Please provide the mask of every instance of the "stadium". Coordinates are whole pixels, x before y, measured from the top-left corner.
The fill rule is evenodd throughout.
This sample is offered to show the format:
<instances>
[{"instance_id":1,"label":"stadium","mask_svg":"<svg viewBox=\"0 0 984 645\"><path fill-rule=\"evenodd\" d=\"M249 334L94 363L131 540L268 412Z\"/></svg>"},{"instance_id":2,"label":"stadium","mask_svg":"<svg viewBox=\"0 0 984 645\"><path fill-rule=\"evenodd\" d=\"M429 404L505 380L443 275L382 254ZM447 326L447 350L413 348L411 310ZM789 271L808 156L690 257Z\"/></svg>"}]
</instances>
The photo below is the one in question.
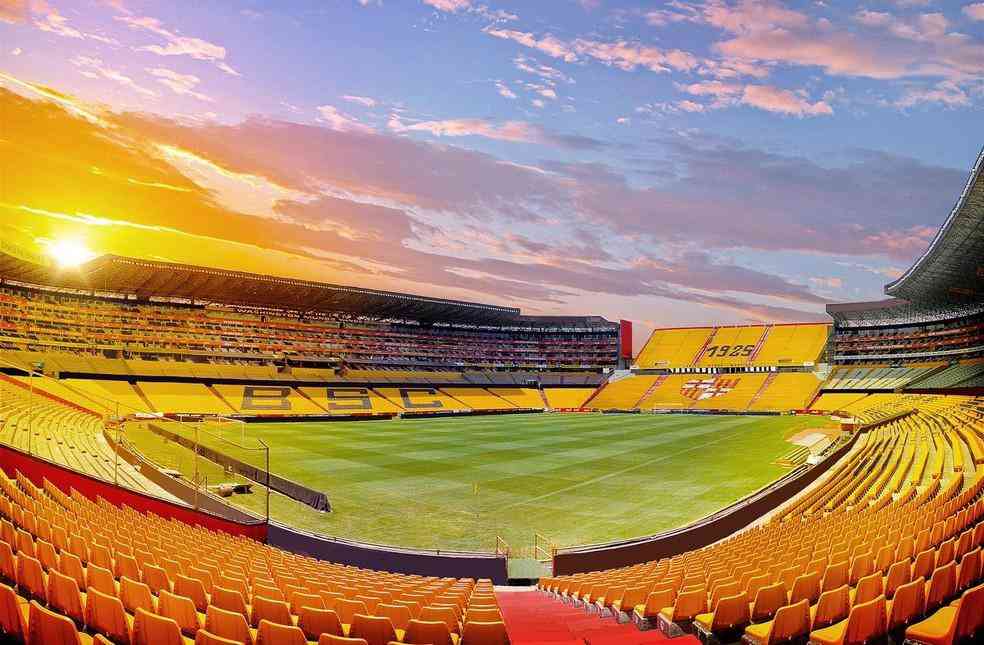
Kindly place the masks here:
<instances>
[{"instance_id":1,"label":"stadium","mask_svg":"<svg viewBox=\"0 0 984 645\"><path fill-rule=\"evenodd\" d=\"M389 0L165 2L158 0L0 0L0 645L965 645L984 642L984 149L979 148L984 92L984 1L600 0Z\"/></svg>"},{"instance_id":2,"label":"stadium","mask_svg":"<svg viewBox=\"0 0 984 645\"><path fill-rule=\"evenodd\" d=\"M631 323L595 317L526 316L519 309L113 256L66 265L7 246L0 260L0 450L4 474L0 484L0 630L16 642L41 628L51 643L73 642L77 630L102 642L263 642L409 643L562 641L573 623L590 638L637 642L676 639L727 642L957 642L979 632L984 611L981 548L984 543L984 435L979 404L984 378L980 289L984 220L982 153L956 205L924 254L885 289L886 301L828 304L831 323L733 325L656 329L633 357ZM507 583L536 586L522 597L501 590Z\"/></svg>"}]
</instances>

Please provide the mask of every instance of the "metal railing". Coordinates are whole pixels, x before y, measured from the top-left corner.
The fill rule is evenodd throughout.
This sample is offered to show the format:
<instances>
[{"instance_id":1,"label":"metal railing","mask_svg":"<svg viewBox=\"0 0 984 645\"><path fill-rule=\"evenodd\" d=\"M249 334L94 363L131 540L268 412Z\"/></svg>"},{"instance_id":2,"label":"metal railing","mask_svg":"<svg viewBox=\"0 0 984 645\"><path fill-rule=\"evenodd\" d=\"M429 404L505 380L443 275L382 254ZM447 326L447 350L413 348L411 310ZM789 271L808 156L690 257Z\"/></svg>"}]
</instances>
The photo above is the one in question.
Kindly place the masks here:
<instances>
[{"instance_id":1,"label":"metal railing","mask_svg":"<svg viewBox=\"0 0 984 645\"><path fill-rule=\"evenodd\" d=\"M246 423L240 420L216 416L199 415L171 418L134 408L113 398L74 386L44 373L45 362L17 363L0 358L0 368L15 372L15 376L25 379L26 383L20 383L15 379L7 380L10 388L24 387L27 391L28 403L26 414L28 437L26 444L28 455L40 456L35 438L41 401L47 400L63 406L84 410L100 418L104 431L103 436L111 445L113 452L113 485L121 485L120 471L122 467L119 446L125 446L130 451L140 452L127 438L128 424L151 422L167 424L194 441L194 462L191 477L184 476L195 486L193 500L182 500L200 511L199 497L209 493L201 467L199 449L202 444L203 435L220 445L230 446L243 453L261 454L254 465L265 474L266 482L255 482L265 486L265 519L270 522L270 463L269 446L259 438L252 438L258 445L253 447L246 445ZM237 428L242 444L207 430L208 423L233 424ZM138 491L154 495L153 489ZM6 419L0 418L0 430ZM62 463L66 467L77 468L71 464ZM3 402L0 389L0 411ZM142 455L145 461L157 463ZM198 420L194 422L187 421L190 417Z\"/></svg>"},{"instance_id":2,"label":"metal railing","mask_svg":"<svg viewBox=\"0 0 984 645\"><path fill-rule=\"evenodd\" d=\"M552 562L558 547L553 541L539 533L534 532L533 545L533 557L541 562Z\"/></svg>"},{"instance_id":3,"label":"metal railing","mask_svg":"<svg viewBox=\"0 0 984 645\"><path fill-rule=\"evenodd\" d=\"M499 556L510 557L511 550L509 544L500 536L496 534L495 543L495 555Z\"/></svg>"}]
</instances>

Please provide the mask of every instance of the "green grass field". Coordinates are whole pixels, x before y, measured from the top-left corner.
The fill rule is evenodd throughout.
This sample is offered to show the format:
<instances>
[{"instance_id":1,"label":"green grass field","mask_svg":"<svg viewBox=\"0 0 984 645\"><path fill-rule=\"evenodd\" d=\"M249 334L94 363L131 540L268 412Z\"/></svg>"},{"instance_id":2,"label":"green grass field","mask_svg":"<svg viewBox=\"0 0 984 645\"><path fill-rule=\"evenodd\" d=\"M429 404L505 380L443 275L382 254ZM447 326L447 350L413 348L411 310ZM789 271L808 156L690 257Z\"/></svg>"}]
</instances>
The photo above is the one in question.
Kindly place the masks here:
<instances>
[{"instance_id":1,"label":"green grass field","mask_svg":"<svg viewBox=\"0 0 984 645\"><path fill-rule=\"evenodd\" d=\"M324 534L399 546L461 550L493 550L496 534L503 537L516 554L529 556L534 531L563 546L635 537L679 526L714 512L781 476L786 471L770 463L794 447L785 440L797 431L825 424L815 417L701 416L683 415L530 415L354 422L280 423L249 424L246 428L247 443L259 438L271 445L271 471L327 493L335 511L324 515L282 496L271 495L271 516L292 526ZM126 430L129 441L157 463L193 473L193 453L135 426ZM248 456L205 434L202 442L258 464L258 455ZM262 512L265 494L233 497L234 502ZM216 465L199 462L210 484L229 480ZM231 425L225 436L239 440L240 428Z\"/></svg>"}]
</instances>

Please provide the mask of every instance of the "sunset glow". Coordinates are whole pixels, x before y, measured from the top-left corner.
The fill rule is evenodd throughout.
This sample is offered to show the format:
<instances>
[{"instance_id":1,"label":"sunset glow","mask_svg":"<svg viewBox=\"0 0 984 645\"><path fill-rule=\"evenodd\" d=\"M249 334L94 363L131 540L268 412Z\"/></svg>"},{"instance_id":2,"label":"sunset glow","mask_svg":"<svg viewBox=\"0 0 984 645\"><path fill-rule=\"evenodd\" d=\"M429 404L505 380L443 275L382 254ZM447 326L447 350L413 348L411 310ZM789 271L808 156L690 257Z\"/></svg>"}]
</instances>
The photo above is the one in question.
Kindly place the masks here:
<instances>
[{"instance_id":1,"label":"sunset glow","mask_svg":"<svg viewBox=\"0 0 984 645\"><path fill-rule=\"evenodd\" d=\"M82 242L78 240L67 239L52 241L46 244L46 250L48 254L60 268L75 268L97 257L97 254L92 251Z\"/></svg>"},{"instance_id":2,"label":"sunset glow","mask_svg":"<svg viewBox=\"0 0 984 645\"><path fill-rule=\"evenodd\" d=\"M146 0L0 0L0 106L2 110L0 223L31 241L66 267L107 252L516 306L532 314L591 313L636 321L646 327L713 322L822 320L825 301L873 299L923 251L949 210L978 151L984 92L984 19L975 2L822 3L755 0L480 2L340 0L329 3L163 3Z\"/></svg>"}]
</instances>

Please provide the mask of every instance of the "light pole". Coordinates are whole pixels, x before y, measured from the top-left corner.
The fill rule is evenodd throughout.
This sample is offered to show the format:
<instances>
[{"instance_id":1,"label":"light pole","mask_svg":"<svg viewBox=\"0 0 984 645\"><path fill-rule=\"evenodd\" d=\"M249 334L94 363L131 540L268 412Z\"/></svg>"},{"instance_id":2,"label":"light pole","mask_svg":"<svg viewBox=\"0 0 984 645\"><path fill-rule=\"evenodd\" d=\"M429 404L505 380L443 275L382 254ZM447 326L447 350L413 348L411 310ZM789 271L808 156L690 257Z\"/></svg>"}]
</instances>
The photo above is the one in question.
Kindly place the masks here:
<instances>
[{"instance_id":1,"label":"light pole","mask_svg":"<svg viewBox=\"0 0 984 645\"><path fill-rule=\"evenodd\" d=\"M198 510L199 504L199 488L200 484L199 477L199 453L200 431L200 424L195 424L195 451L194 470L195 492L195 510Z\"/></svg>"},{"instance_id":2,"label":"light pole","mask_svg":"<svg viewBox=\"0 0 984 645\"><path fill-rule=\"evenodd\" d=\"M116 446L114 451L115 455L114 466L114 485L118 486L119 484L118 480L119 460L119 451L121 448L121 442L122 422L119 413L119 403L117 400L116 405L116 420L117 429Z\"/></svg>"},{"instance_id":3,"label":"light pole","mask_svg":"<svg viewBox=\"0 0 984 645\"><path fill-rule=\"evenodd\" d=\"M29 377L29 394L28 439L28 451L29 455L33 455L33 438L36 413L34 405L34 389L33 380L37 374L43 374L44 362L38 362L30 364Z\"/></svg>"},{"instance_id":4,"label":"light pole","mask_svg":"<svg viewBox=\"0 0 984 645\"><path fill-rule=\"evenodd\" d=\"M270 451L269 446L261 439L257 439L263 447L265 452L266 480L266 494L265 505L266 523L269 524L270 520Z\"/></svg>"},{"instance_id":5,"label":"light pole","mask_svg":"<svg viewBox=\"0 0 984 645\"><path fill-rule=\"evenodd\" d=\"M29 404L28 427L28 451L29 455L33 455L33 431L35 411L34 408L34 391L33 382L34 374L32 369L29 373Z\"/></svg>"}]
</instances>

